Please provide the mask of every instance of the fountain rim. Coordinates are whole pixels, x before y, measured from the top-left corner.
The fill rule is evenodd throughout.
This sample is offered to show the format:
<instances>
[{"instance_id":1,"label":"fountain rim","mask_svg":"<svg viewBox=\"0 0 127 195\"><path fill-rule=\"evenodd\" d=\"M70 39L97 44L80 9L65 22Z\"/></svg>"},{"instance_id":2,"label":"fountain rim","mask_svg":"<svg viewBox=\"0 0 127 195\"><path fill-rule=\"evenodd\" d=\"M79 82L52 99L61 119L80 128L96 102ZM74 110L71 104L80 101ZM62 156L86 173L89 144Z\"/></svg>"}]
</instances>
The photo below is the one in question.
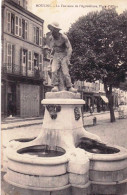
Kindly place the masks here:
<instances>
[{"instance_id":1,"label":"fountain rim","mask_svg":"<svg viewBox=\"0 0 127 195\"><path fill-rule=\"evenodd\" d=\"M22 163L32 164L43 165L41 164L46 165L54 165L66 163L68 162L68 159L67 154L65 149L65 154L61 155L62 156L50 157L44 157L32 156L28 154L19 154L17 151L22 148L16 148L18 149L13 150L15 149L7 149L7 157L10 161L11 160Z\"/></svg>"},{"instance_id":2,"label":"fountain rim","mask_svg":"<svg viewBox=\"0 0 127 195\"><path fill-rule=\"evenodd\" d=\"M8 159L13 160L19 162L24 162L32 164L36 163L37 164L48 164L48 165L52 164L67 163L69 161L68 158L68 154L67 150L63 149L65 150L65 154L61 155L62 156L50 157L41 157L33 156L26 154L20 154L16 151L23 148L16 148L15 151L12 147L12 149L8 148L7 151L8 151L7 154ZM87 151L80 148L80 149L84 151L90 160L103 161L115 161L120 160L127 159L127 149L120 146L114 145L112 146L115 147L119 149L120 151L118 153L108 154L99 154L87 152ZM112 147L111 144L110 146Z\"/></svg>"},{"instance_id":3,"label":"fountain rim","mask_svg":"<svg viewBox=\"0 0 127 195\"><path fill-rule=\"evenodd\" d=\"M45 105L49 104L64 105L76 105L74 104L78 105L82 105L85 104L85 101L82 99L44 99L40 102Z\"/></svg>"}]
</instances>

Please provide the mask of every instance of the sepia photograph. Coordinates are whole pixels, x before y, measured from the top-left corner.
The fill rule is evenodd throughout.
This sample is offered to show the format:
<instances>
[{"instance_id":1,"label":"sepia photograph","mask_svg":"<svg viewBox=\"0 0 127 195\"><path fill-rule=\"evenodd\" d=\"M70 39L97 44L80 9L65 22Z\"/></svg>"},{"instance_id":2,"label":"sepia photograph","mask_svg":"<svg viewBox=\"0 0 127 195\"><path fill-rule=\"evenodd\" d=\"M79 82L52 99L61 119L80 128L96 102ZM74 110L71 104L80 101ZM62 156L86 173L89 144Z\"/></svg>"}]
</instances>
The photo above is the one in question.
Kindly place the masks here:
<instances>
[{"instance_id":1,"label":"sepia photograph","mask_svg":"<svg viewBox=\"0 0 127 195\"><path fill-rule=\"evenodd\" d=\"M1 195L127 195L127 4L126 0L110 0L109 2L105 0L1 0L1 191Z\"/></svg>"}]
</instances>

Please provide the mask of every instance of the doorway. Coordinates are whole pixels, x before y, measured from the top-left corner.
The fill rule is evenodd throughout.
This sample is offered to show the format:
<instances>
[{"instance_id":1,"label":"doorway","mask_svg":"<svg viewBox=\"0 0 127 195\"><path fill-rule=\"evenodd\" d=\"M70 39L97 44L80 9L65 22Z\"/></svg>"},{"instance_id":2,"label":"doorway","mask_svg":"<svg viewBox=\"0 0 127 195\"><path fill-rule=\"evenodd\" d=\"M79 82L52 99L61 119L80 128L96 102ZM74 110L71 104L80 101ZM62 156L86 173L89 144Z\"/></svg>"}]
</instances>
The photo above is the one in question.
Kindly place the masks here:
<instances>
[{"instance_id":1,"label":"doorway","mask_svg":"<svg viewBox=\"0 0 127 195\"><path fill-rule=\"evenodd\" d=\"M10 84L8 85L7 98L7 115L10 116L15 116L16 114L16 85L14 84Z\"/></svg>"}]
</instances>

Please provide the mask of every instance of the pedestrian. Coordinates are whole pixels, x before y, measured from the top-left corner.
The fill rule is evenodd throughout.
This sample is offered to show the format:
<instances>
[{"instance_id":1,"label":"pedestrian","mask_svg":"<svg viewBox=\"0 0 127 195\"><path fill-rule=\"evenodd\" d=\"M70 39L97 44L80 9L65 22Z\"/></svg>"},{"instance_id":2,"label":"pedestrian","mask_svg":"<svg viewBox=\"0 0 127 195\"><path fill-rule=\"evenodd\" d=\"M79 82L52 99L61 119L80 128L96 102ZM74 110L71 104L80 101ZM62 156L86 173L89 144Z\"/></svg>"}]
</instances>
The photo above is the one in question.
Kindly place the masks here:
<instances>
[{"instance_id":1,"label":"pedestrian","mask_svg":"<svg viewBox=\"0 0 127 195\"><path fill-rule=\"evenodd\" d=\"M91 104L90 109L90 113L92 116L93 112L93 106Z\"/></svg>"},{"instance_id":2,"label":"pedestrian","mask_svg":"<svg viewBox=\"0 0 127 195\"><path fill-rule=\"evenodd\" d=\"M39 72L39 68L36 64L34 67L35 75L37 77L41 76L40 75Z\"/></svg>"},{"instance_id":3,"label":"pedestrian","mask_svg":"<svg viewBox=\"0 0 127 195\"><path fill-rule=\"evenodd\" d=\"M14 104L12 100L10 99L9 98L8 105L8 116L11 117L14 115Z\"/></svg>"},{"instance_id":4,"label":"pedestrian","mask_svg":"<svg viewBox=\"0 0 127 195\"><path fill-rule=\"evenodd\" d=\"M54 23L48 25L49 30L51 31L51 35L48 37L49 45L50 43L51 53L52 57L53 55L52 66L52 83L53 87L52 92L56 92L59 91L60 78L59 77L59 71L62 71L63 76L66 89L71 92L77 92L77 90L72 87L71 78L69 73L69 69L68 67L70 64L70 60L72 52L72 48L70 43L66 35L60 32L61 28L60 28L58 23L54 22Z\"/></svg>"}]
</instances>

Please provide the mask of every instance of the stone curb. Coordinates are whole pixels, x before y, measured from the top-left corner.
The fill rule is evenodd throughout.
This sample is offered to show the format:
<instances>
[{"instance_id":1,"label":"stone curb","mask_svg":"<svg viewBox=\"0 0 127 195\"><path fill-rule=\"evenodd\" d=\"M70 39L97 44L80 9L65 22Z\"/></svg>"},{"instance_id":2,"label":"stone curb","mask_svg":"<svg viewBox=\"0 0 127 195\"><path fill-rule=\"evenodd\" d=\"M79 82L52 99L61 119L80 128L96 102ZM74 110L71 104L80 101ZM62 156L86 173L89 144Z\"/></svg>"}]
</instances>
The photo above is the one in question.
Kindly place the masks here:
<instances>
[{"instance_id":1,"label":"stone curb","mask_svg":"<svg viewBox=\"0 0 127 195\"><path fill-rule=\"evenodd\" d=\"M91 115L92 114L86 115L84 113L83 118L85 117L89 117L98 115L105 114L109 113L109 111L105 111L105 112L94 113ZM115 112L117 112L116 110Z\"/></svg>"},{"instance_id":2,"label":"stone curb","mask_svg":"<svg viewBox=\"0 0 127 195\"><path fill-rule=\"evenodd\" d=\"M44 122L38 122L40 123L35 123L31 124L33 123L29 124L17 125L12 127L2 128L0 129L3 130L7 130L16 128L27 127L29 126L42 124Z\"/></svg>"},{"instance_id":3,"label":"stone curb","mask_svg":"<svg viewBox=\"0 0 127 195\"><path fill-rule=\"evenodd\" d=\"M12 118L6 118L5 120L1 121L1 124L5 124L14 123L28 121L32 121L41 120L44 118L42 117L28 118L22 118L18 117L20 118L14 118L12 121Z\"/></svg>"}]
</instances>

